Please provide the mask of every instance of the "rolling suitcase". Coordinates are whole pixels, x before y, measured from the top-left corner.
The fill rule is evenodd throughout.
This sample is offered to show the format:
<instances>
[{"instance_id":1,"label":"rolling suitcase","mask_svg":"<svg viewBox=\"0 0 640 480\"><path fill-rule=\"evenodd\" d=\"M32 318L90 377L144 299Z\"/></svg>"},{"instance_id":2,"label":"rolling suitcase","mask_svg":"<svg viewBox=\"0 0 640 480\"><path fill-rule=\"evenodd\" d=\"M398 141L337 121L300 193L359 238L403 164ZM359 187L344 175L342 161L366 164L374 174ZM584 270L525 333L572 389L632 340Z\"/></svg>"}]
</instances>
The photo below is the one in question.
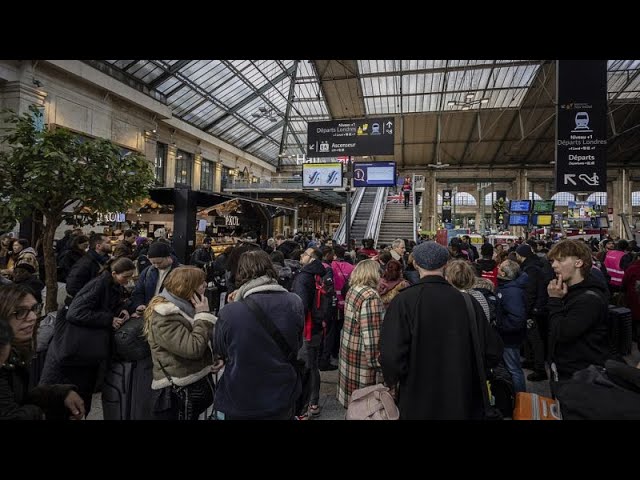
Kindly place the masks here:
<instances>
[{"instance_id":1,"label":"rolling suitcase","mask_svg":"<svg viewBox=\"0 0 640 480\"><path fill-rule=\"evenodd\" d=\"M613 305L609 305L609 312L608 316L609 326L609 342L613 355L627 355L631 353L633 332L631 310L625 307L620 307Z\"/></svg>"},{"instance_id":2,"label":"rolling suitcase","mask_svg":"<svg viewBox=\"0 0 640 480\"><path fill-rule=\"evenodd\" d=\"M130 362L113 361L106 373L102 387L102 394L103 416L104 420L152 420L152 395L151 384L153 379L152 370L153 366L151 356L141 360Z\"/></svg>"},{"instance_id":3,"label":"rolling suitcase","mask_svg":"<svg viewBox=\"0 0 640 480\"><path fill-rule=\"evenodd\" d=\"M513 413L513 420L561 420L562 417L558 401L550 398L541 396L533 393L517 392L516 394L515 405Z\"/></svg>"}]
</instances>

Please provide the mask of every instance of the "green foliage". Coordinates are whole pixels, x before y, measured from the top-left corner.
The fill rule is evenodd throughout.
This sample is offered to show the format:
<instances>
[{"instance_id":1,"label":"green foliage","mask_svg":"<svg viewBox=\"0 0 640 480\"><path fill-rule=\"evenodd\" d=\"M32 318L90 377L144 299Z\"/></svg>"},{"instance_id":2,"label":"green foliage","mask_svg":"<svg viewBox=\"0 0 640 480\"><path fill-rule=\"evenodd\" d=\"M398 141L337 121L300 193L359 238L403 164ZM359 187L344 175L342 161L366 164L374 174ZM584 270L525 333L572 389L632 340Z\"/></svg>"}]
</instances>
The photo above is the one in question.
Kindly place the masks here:
<instances>
[{"instance_id":1,"label":"green foliage","mask_svg":"<svg viewBox=\"0 0 640 480\"><path fill-rule=\"evenodd\" d=\"M63 128L37 130L35 118L43 114L35 107L31 107L28 113L21 115L6 110L7 127L0 140L9 147L7 151L0 153L0 195L8 200L8 209L21 217L37 212L51 219L61 219L65 208L73 206L74 213L79 213L85 206L93 212L104 211L124 211L132 201L146 196L154 178L152 166L143 155L129 154L122 156L119 148L109 140L99 139L84 141L75 134Z\"/></svg>"}]
</instances>

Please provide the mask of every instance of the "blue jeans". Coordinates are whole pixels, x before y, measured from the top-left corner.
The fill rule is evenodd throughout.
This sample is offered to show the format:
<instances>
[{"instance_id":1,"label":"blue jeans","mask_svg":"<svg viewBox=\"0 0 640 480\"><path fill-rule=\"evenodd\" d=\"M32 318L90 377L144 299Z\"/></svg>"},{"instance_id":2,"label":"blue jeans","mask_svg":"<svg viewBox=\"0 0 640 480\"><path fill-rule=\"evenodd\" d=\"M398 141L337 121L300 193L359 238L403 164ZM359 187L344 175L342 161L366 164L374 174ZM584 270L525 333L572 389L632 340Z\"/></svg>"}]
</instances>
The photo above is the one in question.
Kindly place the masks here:
<instances>
[{"instance_id":1,"label":"blue jeans","mask_svg":"<svg viewBox=\"0 0 640 480\"><path fill-rule=\"evenodd\" d=\"M522 369L520 359L520 348L511 346L511 347L504 346L503 359L507 369L511 374L515 393L516 392L526 392L526 384L523 370Z\"/></svg>"}]
</instances>

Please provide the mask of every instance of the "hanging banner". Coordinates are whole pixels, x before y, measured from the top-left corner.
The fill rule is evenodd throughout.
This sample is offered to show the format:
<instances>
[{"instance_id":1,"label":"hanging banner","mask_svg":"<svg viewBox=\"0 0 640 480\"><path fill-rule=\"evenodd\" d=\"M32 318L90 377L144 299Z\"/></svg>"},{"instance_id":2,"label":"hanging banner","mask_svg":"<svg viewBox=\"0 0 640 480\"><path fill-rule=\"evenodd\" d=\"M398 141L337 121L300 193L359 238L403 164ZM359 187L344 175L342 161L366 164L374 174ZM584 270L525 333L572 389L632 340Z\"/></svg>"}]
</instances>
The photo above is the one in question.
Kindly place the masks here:
<instances>
[{"instance_id":1,"label":"hanging banner","mask_svg":"<svg viewBox=\"0 0 640 480\"><path fill-rule=\"evenodd\" d=\"M505 214L508 209L508 205L506 202L506 190L495 190L495 197L496 199L493 205L493 208L495 212L495 217L496 225L499 226L504 225L505 221Z\"/></svg>"},{"instance_id":2,"label":"hanging banner","mask_svg":"<svg viewBox=\"0 0 640 480\"><path fill-rule=\"evenodd\" d=\"M307 157L321 157L385 155L394 155L394 117L385 117L383 118L357 119L343 119L335 121L308 122L307 135Z\"/></svg>"},{"instance_id":3,"label":"hanging banner","mask_svg":"<svg viewBox=\"0 0 640 480\"><path fill-rule=\"evenodd\" d=\"M557 62L557 87L556 144L556 191L577 192L595 192L606 191L607 103L607 60L561 60Z\"/></svg>"},{"instance_id":4,"label":"hanging banner","mask_svg":"<svg viewBox=\"0 0 640 480\"><path fill-rule=\"evenodd\" d=\"M442 213L442 222L446 224L452 223L452 189L443 190Z\"/></svg>"}]
</instances>

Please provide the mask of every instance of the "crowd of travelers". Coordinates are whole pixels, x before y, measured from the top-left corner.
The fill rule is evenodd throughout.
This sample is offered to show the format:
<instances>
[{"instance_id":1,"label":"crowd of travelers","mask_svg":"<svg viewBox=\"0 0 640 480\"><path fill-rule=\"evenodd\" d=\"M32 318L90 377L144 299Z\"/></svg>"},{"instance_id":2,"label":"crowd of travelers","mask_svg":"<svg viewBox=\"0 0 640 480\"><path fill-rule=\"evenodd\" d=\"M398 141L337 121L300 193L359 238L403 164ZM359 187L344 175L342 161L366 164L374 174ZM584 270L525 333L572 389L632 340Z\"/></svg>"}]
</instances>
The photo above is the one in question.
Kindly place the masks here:
<instances>
[{"instance_id":1,"label":"crowd of travelers","mask_svg":"<svg viewBox=\"0 0 640 480\"><path fill-rule=\"evenodd\" d=\"M128 229L115 247L104 234L86 235L79 229L67 232L56 244L57 275L64 292L57 312L42 312L43 257L24 240L5 235L0 240L0 419L82 419L90 412L93 393L103 390L104 419L309 419L323 415L320 401L320 371L337 370L337 401L347 409L354 390L381 383L388 386L398 405L401 419L482 419L486 414L484 377L495 383L490 399L500 405L498 378L508 383L513 392L526 392L524 368L530 369L529 382L550 381L552 392L588 365L602 365L614 356L609 345L607 319L609 303L627 304L632 312L634 341L640 319L640 249L633 240L526 240L474 245L469 236L453 237L447 247L423 237L417 243L397 238L389 245L376 245L372 238L340 246L324 234L247 238L215 257L208 236L182 266L165 235L150 239ZM106 389L115 387L118 368L127 372L136 386L126 408L108 408ZM55 328L41 349L38 327L44 314L55 317ZM30 364L44 352L39 370Z\"/></svg>"}]
</instances>

